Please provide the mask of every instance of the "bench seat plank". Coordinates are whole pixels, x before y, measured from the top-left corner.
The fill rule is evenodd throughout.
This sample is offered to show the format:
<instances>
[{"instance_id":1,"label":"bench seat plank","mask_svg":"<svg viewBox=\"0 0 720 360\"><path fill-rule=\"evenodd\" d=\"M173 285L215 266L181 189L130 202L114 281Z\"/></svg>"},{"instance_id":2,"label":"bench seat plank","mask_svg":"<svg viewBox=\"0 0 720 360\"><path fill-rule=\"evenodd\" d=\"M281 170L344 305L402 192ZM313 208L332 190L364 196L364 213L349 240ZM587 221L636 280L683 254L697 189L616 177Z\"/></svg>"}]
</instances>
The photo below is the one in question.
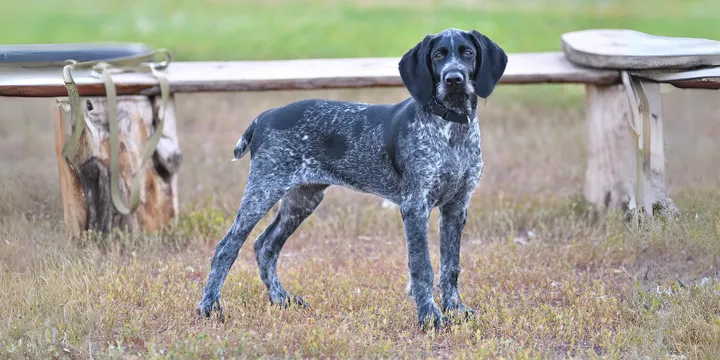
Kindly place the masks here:
<instances>
[{"instance_id":1,"label":"bench seat plank","mask_svg":"<svg viewBox=\"0 0 720 360\"><path fill-rule=\"evenodd\" d=\"M79 44L73 43L51 44L30 44L8 45L0 45L0 66L20 67L23 66L63 66L65 60L72 59L79 62L99 60L111 58L139 55L150 51L151 49L145 45L140 43L118 43L110 42L108 43L97 43Z\"/></svg>"},{"instance_id":2,"label":"bench seat plank","mask_svg":"<svg viewBox=\"0 0 720 360\"><path fill-rule=\"evenodd\" d=\"M712 68L704 68L689 70L654 70L632 71L630 72L632 75L642 77L653 81L665 83L670 83L677 87L684 88L720 89L720 67L714 67Z\"/></svg>"},{"instance_id":3,"label":"bench seat plank","mask_svg":"<svg viewBox=\"0 0 720 360\"><path fill-rule=\"evenodd\" d=\"M561 36L563 50L570 61L579 65L593 68L610 69L642 70L657 69L687 69L705 66L720 66L720 41L697 38L669 37L653 35L631 30L611 29L598 29L596 30L585 30L566 33Z\"/></svg>"},{"instance_id":4,"label":"bench seat plank","mask_svg":"<svg viewBox=\"0 0 720 360\"><path fill-rule=\"evenodd\" d=\"M350 59L319 59L297 60L209 62L174 62L167 68L171 92L204 92L347 88L402 86L397 66L400 58L354 58ZM620 82L618 71L584 68L570 63L561 52L542 53L531 53L509 54L508 67L500 82L508 84L559 83L578 83L611 84ZM67 95L62 79L62 72L60 68L19 69L0 66L0 96L47 97L61 97ZM149 75L128 73L115 75L114 77L119 95L142 94L156 94L158 90L156 81ZM91 77L88 71L74 71L73 75L82 96L100 96L105 94L103 83L97 77Z\"/></svg>"}]
</instances>

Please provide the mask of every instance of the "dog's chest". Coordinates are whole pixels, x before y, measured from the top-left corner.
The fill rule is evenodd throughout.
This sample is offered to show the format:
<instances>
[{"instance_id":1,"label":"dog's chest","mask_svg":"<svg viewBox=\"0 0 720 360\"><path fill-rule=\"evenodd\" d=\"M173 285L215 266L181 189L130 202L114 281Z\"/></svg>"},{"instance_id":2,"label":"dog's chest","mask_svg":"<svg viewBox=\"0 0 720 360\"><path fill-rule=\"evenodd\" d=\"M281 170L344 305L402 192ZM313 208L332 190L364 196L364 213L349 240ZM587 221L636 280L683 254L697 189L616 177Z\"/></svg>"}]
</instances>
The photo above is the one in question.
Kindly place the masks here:
<instances>
[{"instance_id":1,"label":"dog's chest","mask_svg":"<svg viewBox=\"0 0 720 360\"><path fill-rule=\"evenodd\" d=\"M433 162L430 166L434 170L429 173L431 178L429 192L430 201L436 203L443 203L453 198L460 192L464 192L474 187L481 174L482 166L482 154L480 146L479 129L471 126L463 129L458 126L453 126L450 131L445 128L434 136L431 149Z\"/></svg>"}]
</instances>

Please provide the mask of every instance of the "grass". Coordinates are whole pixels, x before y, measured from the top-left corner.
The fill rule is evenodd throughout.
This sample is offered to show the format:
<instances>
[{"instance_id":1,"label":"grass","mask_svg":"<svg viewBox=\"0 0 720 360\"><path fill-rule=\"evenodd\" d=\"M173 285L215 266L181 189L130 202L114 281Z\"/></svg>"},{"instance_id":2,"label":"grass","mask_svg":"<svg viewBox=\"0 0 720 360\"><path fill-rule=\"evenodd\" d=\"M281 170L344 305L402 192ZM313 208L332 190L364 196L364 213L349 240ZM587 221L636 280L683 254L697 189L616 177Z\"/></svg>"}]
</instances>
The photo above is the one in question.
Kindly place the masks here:
<instances>
[{"instance_id":1,"label":"grass","mask_svg":"<svg viewBox=\"0 0 720 360\"><path fill-rule=\"evenodd\" d=\"M312 302L308 310L270 308L249 247L242 252L223 290L228 321L197 321L191 313L204 284L210 248L227 226L228 215L209 208L185 214L180 224L162 234L131 237L121 235L101 245L94 239L69 239L54 224L17 220L3 226L10 241L3 251L4 260L21 257L26 261L2 280L3 295L0 316L8 324L1 332L3 358L58 356L86 357L91 350L95 357L149 357L172 358L224 357L431 357L474 358L478 356L542 357L627 357L641 354L661 357L668 354L710 357L719 349L718 292L720 282L693 273L713 267L718 251L718 195L707 195L701 219L689 214L672 226L654 222L645 232L632 233L613 218L591 224L568 199L518 200L488 199L474 202L464 245L462 287L465 301L478 309L479 317L437 334L423 334L413 327L414 314L411 302L403 293L406 270L398 216L364 204L338 212L328 206L304 225L284 251L279 268L288 288ZM534 234L526 243L514 237L518 228L533 229ZM433 264L437 264L437 236L432 236ZM40 236L43 241L21 240L27 234ZM686 198L678 198L687 209Z\"/></svg>"},{"instance_id":2,"label":"grass","mask_svg":"<svg viewBox=\"0 0 720 360\"><path fill-rule=\"evenodd\" d=\"M156 234L68 237L63 228L51 126L47 126L47 100L0 99L0 357L5 358L377 358L672 358L715 358L720 351L720 303L718 275L720 248L720 128L720 109L709 95L697 94L712 115L708 120L693 116L669 94L666 103L667 168L671 194L684 212L676 222L653 221L641 229L626 226L615 214L592 220L577 200L585 178L583 88L568 86L500 87L482 111L483 147L487 167L475 195L463 239L460 288L465 303L478 310L478 317L439 333L422 333L414 327L415 309L404 291L407 280L407 259L399 213L381 207L377 198L340 189L330 189L322 205L287 242L277 268L286 287L310 302L308 310L271 308L257 272L251 242L269 222L268 217L254 230L230 273L222 294L228 321L198 321L192 313L202 293L215 244L224 233L242 195L248 161L227 162L237 137L259 111L301 98L316 97L382 102L398 101L408 95L401 89L182 95L177 97L181 146L185 152L180 177L182 214L180 223ZM626 27L665 35L696 36L720 39L720 29L713 17L719 5L712 1L663 1L645 11L650 1L552 1L528 4L517 1L447 2L393 0L315 1L299 3L277 0L265 5L247 1L214 0L206 2L172 1L112 3L77 0L61 3L32 0L0 4L0 30L6 43L118 40L143 42L172 49L180 60L254 59L359 56L397 56L426 33L449 27L477 27L512 51L558 50L560 33L588 27ZM436 272L438 262L437 213L431 216L431 254Z\"/></svg>"},{"instance_id":3,"label":"grass","mask_svg":"<svg viewBox=\"0 0 720 360\"><path fill-rule=\"evenodd\" d=\"M638 0L630 2L618 0L584 1L555 0L547 1L478 1L342 0L338 1L320 0L283 1L220 0L202 1L175 0L157 1L131 0L120 2L105 0L76 0L61 2L42 0L28 0L20 2L4 2L0 7L0 31L3 43L24 43L117 41L144 42L155 47L166 47L172 50L179 60L288 59L330 57L400 56L425 35L450 27L475 28L491 37L510 52L560 51L560 35L565 32L597 27L628 28L666 36L692 36L720 39L720 27L715 20L720 4L711 0L682 1L678 0Z\"/></svg>"}]
</instances>

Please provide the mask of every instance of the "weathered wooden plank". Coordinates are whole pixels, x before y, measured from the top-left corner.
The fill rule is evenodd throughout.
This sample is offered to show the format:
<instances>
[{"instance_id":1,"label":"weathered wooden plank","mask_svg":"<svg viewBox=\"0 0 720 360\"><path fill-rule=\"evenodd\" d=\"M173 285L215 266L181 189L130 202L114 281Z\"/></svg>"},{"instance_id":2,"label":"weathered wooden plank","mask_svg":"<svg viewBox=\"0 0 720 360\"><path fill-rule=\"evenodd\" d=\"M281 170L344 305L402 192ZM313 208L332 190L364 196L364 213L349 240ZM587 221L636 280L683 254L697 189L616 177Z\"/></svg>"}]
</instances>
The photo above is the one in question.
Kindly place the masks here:
<instances>
[{"instance_id":1,"label":"weathered wooden plank","mask_svg":"<svg viewBox=\"0 0 720 360\"><path fill-rule=\"evenodd\" d=\"M697 38L669 37L653 35L631 30L605 29L594 29L571 32L561 35L563 50L571 62L584 66L602 69L623 69L634 70L675 68L676 69L686 69L704 66L720 66L720 41Z\"/></svg>"},{"instance_id":2,"label":"weathered wooden plank","mask_svg":"<svg viewBox=\"0 0 720 360\"><path fill-rule=\"evenodd\" d=\"M80 62L138 55L149 52L151 49L144 44L132 43L102 42L104 43L86 43L32 44L0 45L0 65L25 66L41 67L42 66L62 66L66 60L71 59Z\"/></svg>"},{"instance_id":3,"label":"weathered wooden plank","mask_svg":"<svg viewBox=\"0 0 720 360\"><path fill-rule=\"evenodd\" d=\"M385 87L403 87L398 70L398 58L356 58L352 59L325 59L215 62L173 62L167 69L171 92L206 92L344 88ZM601 70L584 68L570 63L561 52L533 53L510 54L507 69L499 82L506 84L575 83L610 84L619 82L619 72L612 70ZM0 96L47 97L67 96L63 83L59 68L21 69L0 66ZM137 94L153 95L158 93L157 82L149 75L132 73L114 75L118 93L122 95ZM82 96L101 96L105 94L102 82L87 71L75 71L73 75Z\"/></svg>"},{"instance_id":4,"label":"weathered wooden plank","mask_svg":"<svg viewBox=\"0 0 720 360\"><path fill-rule=\"evenodd\" d=\"M666 177L665 170L666 166L664 134L664 118L662 108L662 96L660 83L649 81L641 81L640 83L648 99L650 117L649 125L649 131L643 131L640 140L644 143L643 139L644 133L650 133L650 148L642 150L649 152L649 163L646 164L644 189L645 211L650 214L657 213L664 215L676 214L678 210L677 206L670 197L666 182Z\"/></svg>"},{"instance_id":5,"label":"weathered wooden plank","mask_svg":"<svg viewBox=\"0 0 720 360\"><path fill-rule=\"evenodd\" d=\"M632 75L637 76L657 82L668 83L680 88L720 89L720 67L713 67L711 68L705 68L689 70L651 70L633 71L629 73Z\"/></svg>"},{"instance_id":6,"label":"weathered wooden plank","mask_svg":"<svg viewBox=\"0 0 720 360\"><path fill-rule=\"evenodd\" d=\"M695 79L693 80L686 80L668 81L668 83L676 87L686 89L697 89L720 90L720 79Z\"/></svg>"}]
</instances>

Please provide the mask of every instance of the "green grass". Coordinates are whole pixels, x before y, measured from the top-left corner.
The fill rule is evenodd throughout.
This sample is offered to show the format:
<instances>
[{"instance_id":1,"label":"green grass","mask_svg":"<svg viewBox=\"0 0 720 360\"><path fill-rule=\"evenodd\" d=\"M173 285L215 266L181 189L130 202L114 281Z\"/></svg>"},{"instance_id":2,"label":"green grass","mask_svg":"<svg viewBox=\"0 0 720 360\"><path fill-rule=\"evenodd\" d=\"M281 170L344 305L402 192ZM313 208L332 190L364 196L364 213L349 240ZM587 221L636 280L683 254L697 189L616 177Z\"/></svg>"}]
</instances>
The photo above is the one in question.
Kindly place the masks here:
<instances>
[{"instance_id":1,"label":"green grass","mask_svg":"<svg viewBox=\"0 0 720 360\"><path fill-rule=\"evenodd\" d=\"M54 1L27 0L15 2L7 1L0 5L0 41L6 43L33 43L119 41L137 41L171 49L179 60L289 59L296 58L399 56L425 35L450 27L469 29L475 28L494 39L509 52L555 51L560 49L560 35L565 32L589 28L627 28L661 35L702 37L720 40L720 26L716 20L720 3L713 0L681 1L677 0L605 1L561 1L529 2L493 0L475 4L469 1L422 1L417 3L407 0L371 1L272 1L268 2L219 0L205 1L172 0L164 1L128 0L123 2L106 0L84 0Z\"/></svg>"}]
</instances>

